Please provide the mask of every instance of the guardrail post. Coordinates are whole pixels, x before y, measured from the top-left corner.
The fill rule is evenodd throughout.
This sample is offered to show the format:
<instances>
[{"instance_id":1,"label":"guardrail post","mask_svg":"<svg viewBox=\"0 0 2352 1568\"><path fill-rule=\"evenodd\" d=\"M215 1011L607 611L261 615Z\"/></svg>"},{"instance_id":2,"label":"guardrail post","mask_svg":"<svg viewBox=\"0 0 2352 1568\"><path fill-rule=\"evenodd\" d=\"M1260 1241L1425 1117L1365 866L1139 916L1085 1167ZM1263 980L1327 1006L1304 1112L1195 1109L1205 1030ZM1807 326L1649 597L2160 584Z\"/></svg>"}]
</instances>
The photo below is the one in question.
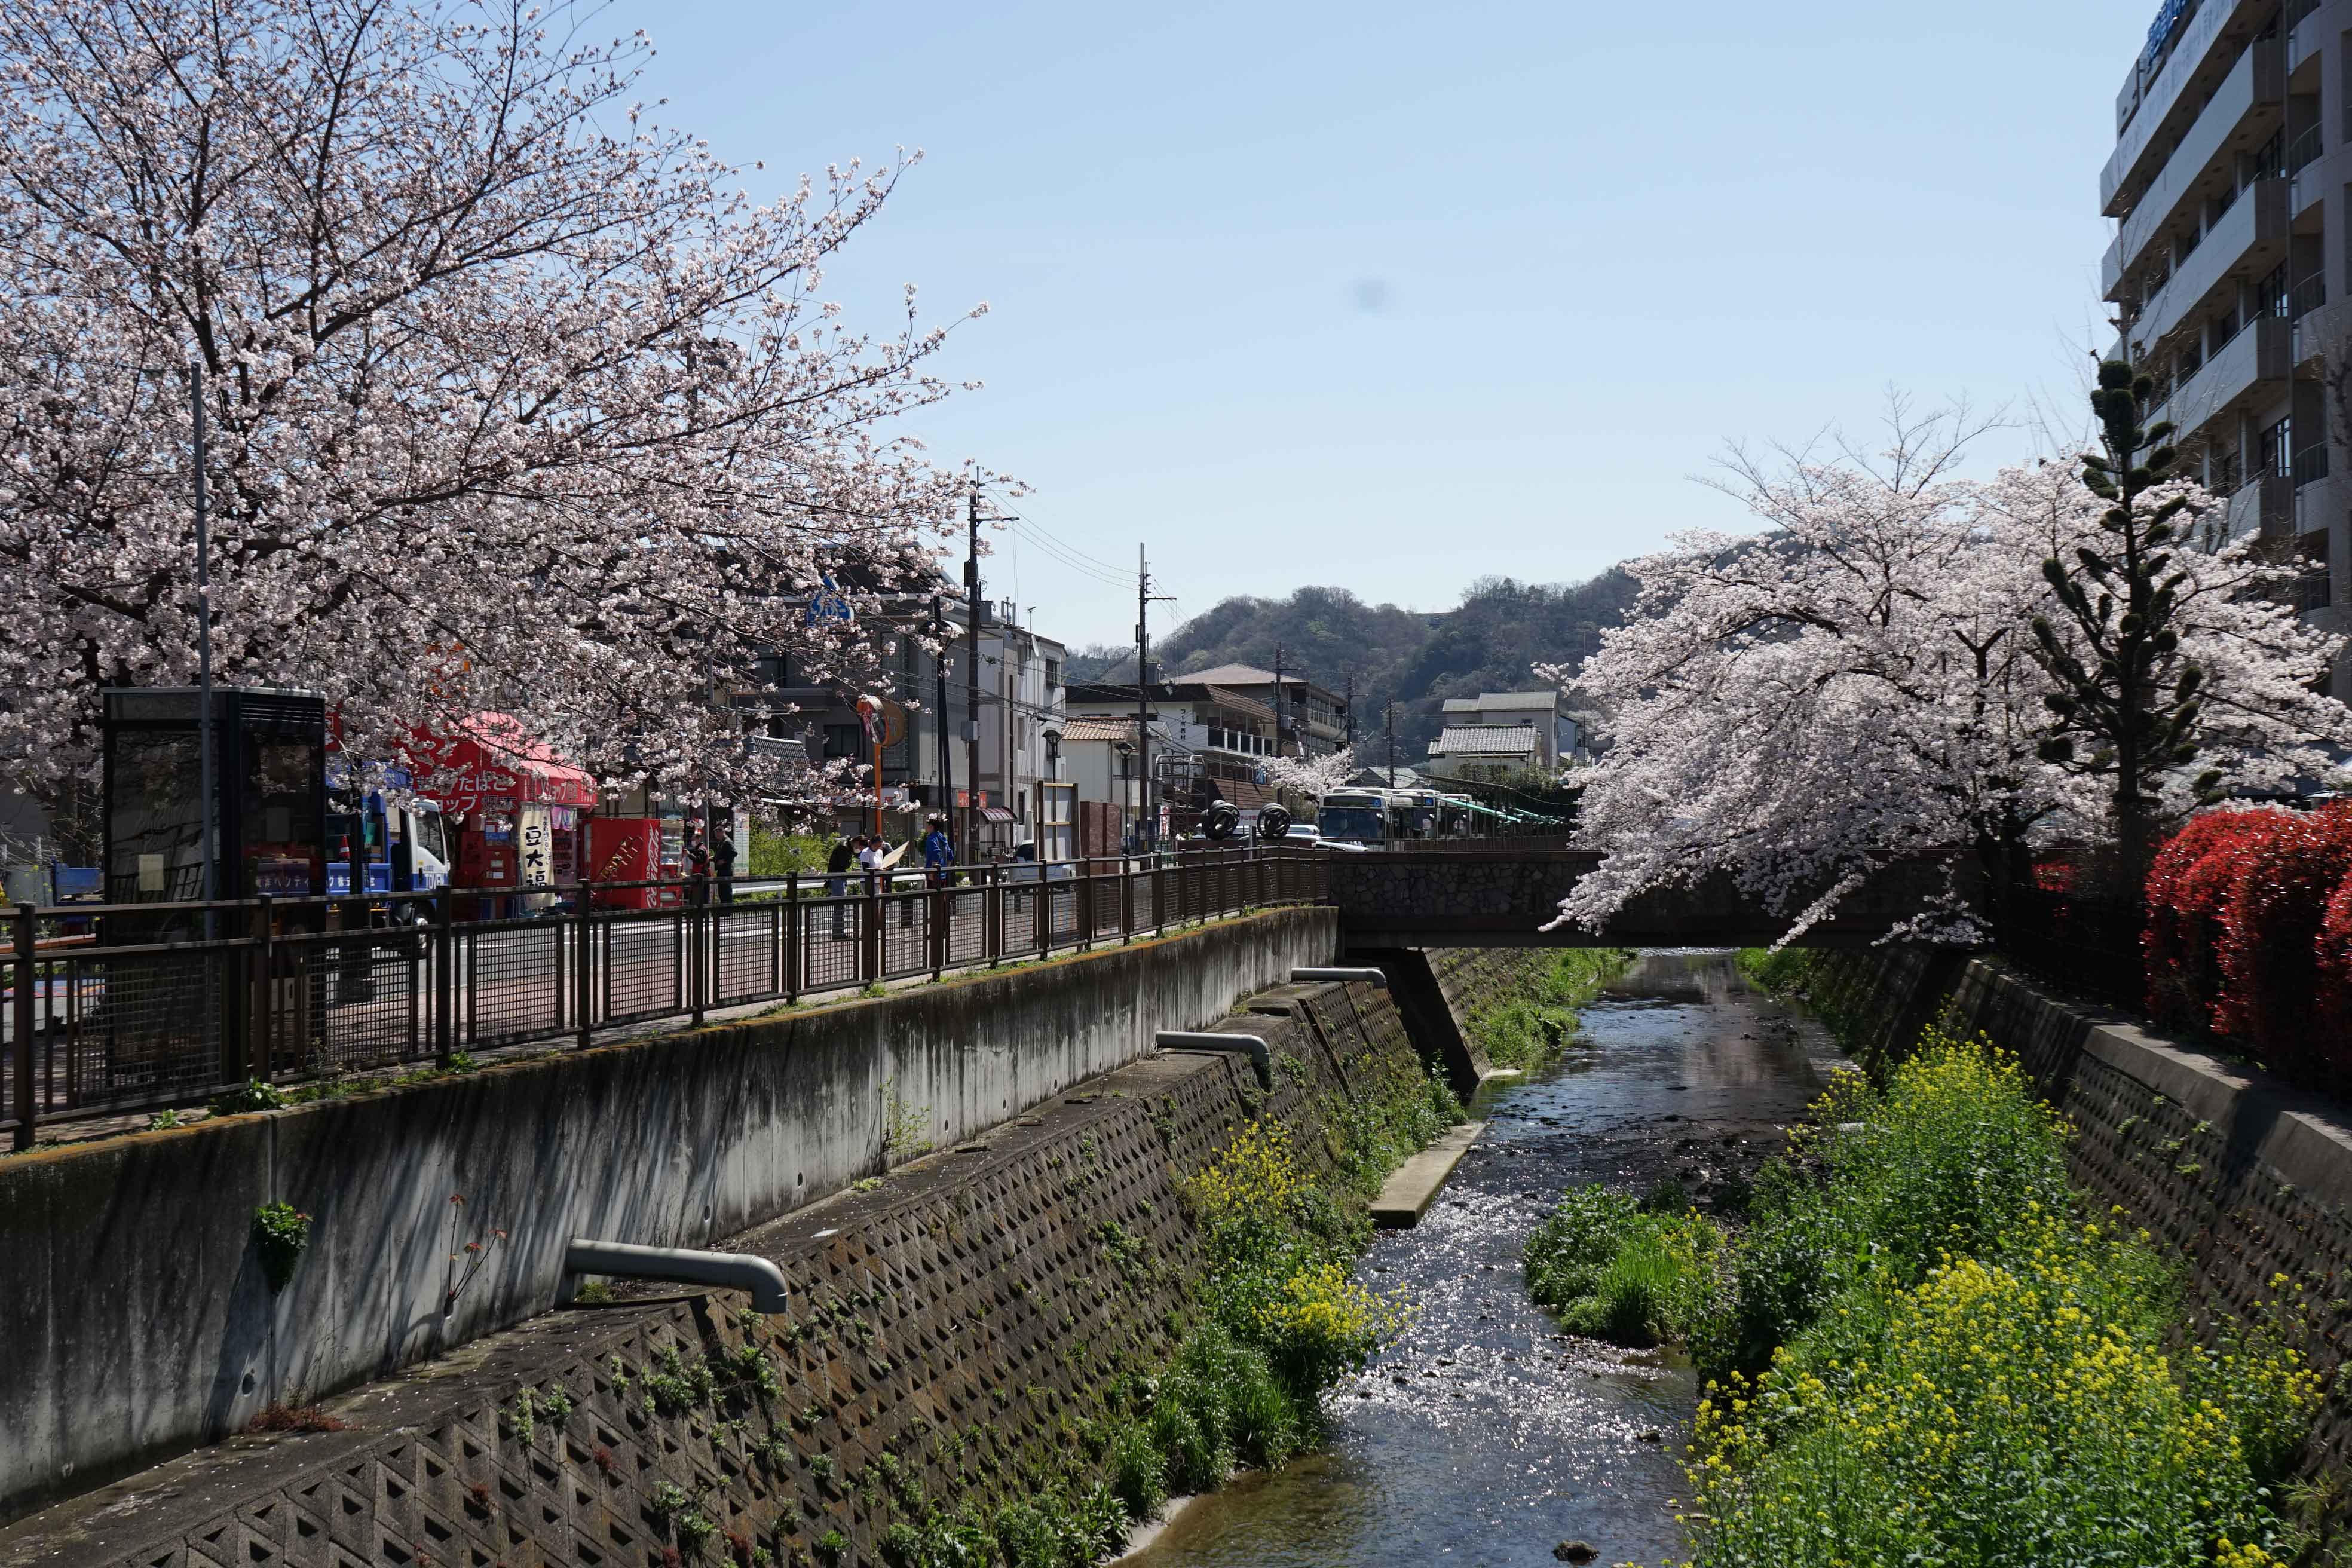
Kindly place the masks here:
<instances>
[{"instance_id":1,"label":"guardrail post","mask_svg":"<svg viewBox=\"0 0 2352 1568\"><path fill-rule=\"evenodd\" d=\"M456 955L453 920L453 901L450 889L445 884L434 893L434 935L436 1005L434 1047L436 1063L445 1068L455 1050L457 991L455 972Z\"/></svg>"},{"instance_id":2,"label":"guardrail post","mask_svg":"<svg viewBox=\"0 0 2352 1568\"><path fill-rule=\"evenodd\" d=\"M266 894L259 899L250 927L253 984L248 990L253 1001L242 1042L243 1062L225 1062L226 1081L238 1083L256 1079L266 1079L270 1074L272 1035L276 1025L277 986L273 899Z\"/></svg>"},{"instance_id":3,"label":"guardrail post","mask_svg":"<svg viewBox=\"0 0 2352 1568\"><path fill-rule=\"evenodd\" d=\"M860 977L866 984L879 984L883 972L881 873L868 871L863 910L865 920L860 958L864 973Z\"/></svg>"},{"instance_id":4,"label":"guardrail post","mask_svg":"<svg viewBox=\"0 0 2352 1568\"><path fill-rule=\"evenodd\" d=\"M575 992L575 1028L577 1047L584 1049L590 1045L593 1029L593 1004L594 993L592 973L594 943L593 939L594 898L593 877L583 877L580 885L574 939Z\"/></svg>"},{"instance_id":5,"label":"guardrail post","mask_svg":"<svg viewBox=\"0 0 2352 1568\"><path fill-rule=\"evenodd\" d=\"M767 987L777 994L783 994L783 972L791 962L785 955L785 939L793 933L793 905L800 901L800 872L786 872L783 876L783 904L770 914L767 923Z\"/></svg>"},{"instance_id":6,"label":"guardrail post","mask_svg":"<svg viewBox=\"0 0 2352 1568\"><path fill-rule=\"evenodd\" d=\"M706 877L698 873L690 879L688 920L687 961L689 1007L692 1026L699 1027L706 1022L706 1001L709 986L706 984L706 965L716 970L716 944L709 925L709 884Z\"/></svg>"},{"instance_id":7,"label":"guardrail post","mask_svg":"<svg viewBox=\"0 0 2352 1568\"><path fill-rule=\"evenodd\" d=\"M949 942L949 931L952 914L951 894L943 884L932 887L926 907L926 930L927 944L930 950L932 978L935 983L942 979Z\"/></svg>"},{"instance_id":8,"label":"guardrail post","mask_svg":"<svg viewBox=\"0 0 2352 1568\"><path fill-rule=\"evenodd\" d=\"M786 904L782 938L787 946L783 958L784 966L781 987L790 1001L796 1002L801 986L803 958L803 934L807 927L806 912L801 905L796 871L788 873Z\"/></svg>"},{"instance_id":9,"label":"guardrail post","mask_svg":"<svg viewBox=\"0 0 2352 1568\"><path fill-rule=\"evenodd\" d=\"M991 866L983 873L982 901L982 947L990 967L993 969L999 965L1004 942L1003 890L1004 873L1003 866Z\"/></svg>"},{"instance_id":10,"label":"guardrail post","mask_svg":"<svg viewBox=\"0 0 2352 1568\"><path fill-rule=\"evenodd\" d=\"M33 1147L37 1119L35 1094L34 992L37 982L35 909L31 904L20 904L14 912L14 946L16 970L12 1024L16 1047L14 1068L16 1121L12 1147L19 1152Z\"/></svg>"}]
</instances>

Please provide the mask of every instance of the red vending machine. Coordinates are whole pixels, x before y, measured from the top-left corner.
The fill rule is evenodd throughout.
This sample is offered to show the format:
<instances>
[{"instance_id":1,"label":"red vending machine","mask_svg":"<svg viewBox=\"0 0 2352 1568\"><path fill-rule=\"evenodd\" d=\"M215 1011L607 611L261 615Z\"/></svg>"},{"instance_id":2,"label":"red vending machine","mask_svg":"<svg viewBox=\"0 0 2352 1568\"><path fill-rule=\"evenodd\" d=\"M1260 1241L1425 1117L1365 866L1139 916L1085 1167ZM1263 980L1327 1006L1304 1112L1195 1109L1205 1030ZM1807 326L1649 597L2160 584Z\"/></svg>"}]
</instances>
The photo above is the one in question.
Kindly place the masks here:
<instances>
[{"instance_id":1,"label":"red vending machine","mask_svg":"<svg viewBox=\"0 0 2352 1568\"><path fill-rule=\"evenodd\" d=\"M632 888L605 889L600 884L654 880L677 875L676 865L666 865L665 819L658 816L612 816L597 815L588 818L590 858L588 870L598 886L594 900L598 908L640 910L671 906L678 901L676 889Z\"/></svg>"}]
</instances>

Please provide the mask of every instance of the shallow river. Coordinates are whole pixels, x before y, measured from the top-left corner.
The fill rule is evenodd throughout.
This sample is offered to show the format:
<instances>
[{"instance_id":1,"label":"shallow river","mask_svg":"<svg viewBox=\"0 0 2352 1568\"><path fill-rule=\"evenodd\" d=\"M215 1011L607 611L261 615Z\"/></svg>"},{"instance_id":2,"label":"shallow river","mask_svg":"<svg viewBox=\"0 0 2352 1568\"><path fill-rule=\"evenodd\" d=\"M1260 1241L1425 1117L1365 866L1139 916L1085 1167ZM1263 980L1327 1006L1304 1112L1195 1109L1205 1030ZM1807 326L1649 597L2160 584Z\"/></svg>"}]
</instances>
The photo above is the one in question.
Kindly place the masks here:
<instances>
[{"instance_id":1,"label":"shallow river","mask_svg":"<svg viewBox=\"0 0 2352 1568\"><path fill-rule=\"evenodd\" d=\"M1608 1564L1679 1560L1683 1542L1670 1517L1695 1394L1691 1373L1660 1352L1632 1352L1567 1337L1525 1297L1519 1248L1566 1185L1597 1179L1633 1192L1672 1175L1704 1204L1713 1184L1767 1153L1817 1089L1810 1058L1829 1049L1811 1021L1747 990L1727 954L1651 953L1583 1013L1584 1041L1536 1075L1490 1085L1474 1110L1486 1130L1421 1226L1380 1237L1361 1264L1359 1277L1380 1290L1406 1287L1421 1310L1413 1328L1363 1374L1332 1392L1333 1442L1322 1452L1192 1504L1133 1563L1144 1568L1385 1568L1432 1563L1556 1568L1555 1547L1582 1540Z\"/></svg>"}]
</instances>

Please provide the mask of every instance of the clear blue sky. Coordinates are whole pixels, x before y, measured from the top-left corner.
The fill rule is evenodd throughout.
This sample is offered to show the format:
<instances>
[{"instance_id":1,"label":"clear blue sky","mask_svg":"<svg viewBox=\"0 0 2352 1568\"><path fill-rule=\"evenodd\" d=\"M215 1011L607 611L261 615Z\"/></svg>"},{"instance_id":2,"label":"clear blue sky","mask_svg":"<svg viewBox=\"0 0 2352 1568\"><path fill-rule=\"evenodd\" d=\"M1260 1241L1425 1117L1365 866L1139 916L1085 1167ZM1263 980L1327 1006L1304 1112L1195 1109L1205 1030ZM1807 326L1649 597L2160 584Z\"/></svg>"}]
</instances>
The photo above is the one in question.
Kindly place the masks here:
<instances>
[{"instance_id":1,"label":"clear blue sky","mask_svg":"<svg viewBox=\"0 0 2352 1568\"><path fill-rule=\"evenodd\" d=\"M903 281L943 313L985 300L992 313L960 330L947 367L987 385L919 422L941 459L974 456L1037 487L1023 514L1082 551L1130 571L1139 540L1177 605L1154 609L1155 635L1228 595L1327 583L1419 608L1446 608L1482 574L1553 582L1589 576L1684 525L1739 525L1734 505L1692 481L1729 437L1803 439L1828 424L1866 429L1888 384L1986 404L2071 397L2098 317L2096 174L2113 140L2112 101L2156 0L1602 4L1499 0L1457 6L1307 0L1153 7L1052 0L878 5L619 1L609 16L656 38L646 95L672 99L664 115L777 180L904 143L928 154L880 224L833 274L831 293L876 323ZM988 592L1037 605L1038 628L1076 643L1129 637L1133 597L1055 563L1036 543L999 536ZM1986 460L2025 449L2021 432L1988 444Z\"/></svg>"}]
</instances>

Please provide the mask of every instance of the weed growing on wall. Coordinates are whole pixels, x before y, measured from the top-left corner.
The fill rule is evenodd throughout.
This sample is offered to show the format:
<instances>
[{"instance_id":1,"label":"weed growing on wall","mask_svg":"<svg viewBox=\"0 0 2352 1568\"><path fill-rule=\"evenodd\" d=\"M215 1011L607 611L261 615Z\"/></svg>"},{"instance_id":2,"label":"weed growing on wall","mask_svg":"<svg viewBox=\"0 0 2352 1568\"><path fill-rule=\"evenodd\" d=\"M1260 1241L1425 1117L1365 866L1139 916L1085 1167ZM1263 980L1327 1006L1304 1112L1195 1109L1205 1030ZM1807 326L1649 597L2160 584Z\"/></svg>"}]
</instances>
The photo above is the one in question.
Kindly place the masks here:
<instances>
[{"instance_id":1,"label":"weed growing on wall","mask_svg":"<svg viewBox=\"0 0 2352 1568\"><path fill-rule=\"evenodd\" d=\"M290 1281L298 1261L310 1242L311 1216L281 1201L257 1205L252 1216L251 1234L267 1282L273 1292L282 1291Z\"/></svg>"},{"instance_id":2,"label":"weed growing on wall","mask_svg":"<svg viewBox=\"0 0 2352 1568\"><path fill-rule=\"evenodd\" d=\"M1529 1069L1559 1053L1575 1036L1579 1028L1578 1011L1633 957L1628 950L1607 948L1571 948L1538 958L1534 972L1521 984L1473 1009L1465 1032L1493 1066L1502 1068Z\"/></svg>"},{"instance_id":3,"label":"weed growing on wall","mask_svg":"<svg viewBox=\"0 0 2352 1568\"><path fill-rule=\"evenodd\" d=\"M1375 1195L1390 1172L1444 1131L1465 1121L1467 1114L1441 1068L1432 1065L1410 1091L1384 1100L1347 1100L1335 1097L1326 1100L1322 1108L1329 1136L1333 1189L1338 1194L1365 1198Z\"/></svg>"},{"instance_id":4,"label":"weed growing on wall","mask_svg":"<svg viewBox=\"0 0 2352 1568\"><path fill-rule=\"evenodd\" d=\"M1368 1290L1352 1279L1353 1256L1370 1232L1364 1199L1394 1163L1460 1118L1461 1107L1441 1078L1402 1077L1362 1103L1325 1102L1332 1163L1321 1179L1304 1165L1286 1127L1258 1119L1242 1124L1218 1158L1184 1185L1183 1200L1204 1241L1207 1262L1189 1314L1168 1324L1179 1345L1157 1375L1126 1370L1062 1422L1070 1446L1053 1465L1023 1468L1018 1497L984 1504L976 1497L887 1534L883 1559L907 1568L1004 1564L1008 1568L1082 1568L1122 1549L1131 1522L1150 1518L1170 1496L1216 1489L1238 1468L1276 1467L1313 1446L1323 1435L1322 1392L1361 1365L1408 1321L1404 1300ZM1107 1265L1124 1272L1146 1266L1124 1230L1107 1225L1097 1237ZM979 1455L980 1476L996 1475L986 1453ZM960 1440L955 1468L966 1474Z\"/></svg>"},{"instance_id":5,"label":"weed growing on wall","mask_svg":"<svg viewBox=\"0 0 2352 1568\"><path fill-rule=\"evenodd\" d=\"M1699 1360L1712 1373L1690 1459L1695 1558L1701 1566L1966 1561L2255 1568L2285 1561L2295 1548L2266 1489L2294 1461L2320 1385L2273 1322L2237 1331L2212 1352L2178 1344L2175 1278L2147 1240L2108 1215L2085 1217L2064 1177L2065 1125L2037 1100L2022 1070L1988 1043L1931 1031L1881 1089L1844 1075L1814 1108L1820 1127L1759 1180L1751 1228L1735 1243L1721 1300L1693 1335Z\"/></svg>"},{"instance_id":6,"label":"weed growing on wall","mask_svg":"<svg viewBox=\"0 0 2352 1568\"><path fill-rule=\"evenodd\" d=\"M883 1153L886 1164L897 1164L929 1153L935 1146L929 1135L929 1108L909 1104L898 1093L895 1078L883 1082Z\"/></svg>"}]
</instances>

